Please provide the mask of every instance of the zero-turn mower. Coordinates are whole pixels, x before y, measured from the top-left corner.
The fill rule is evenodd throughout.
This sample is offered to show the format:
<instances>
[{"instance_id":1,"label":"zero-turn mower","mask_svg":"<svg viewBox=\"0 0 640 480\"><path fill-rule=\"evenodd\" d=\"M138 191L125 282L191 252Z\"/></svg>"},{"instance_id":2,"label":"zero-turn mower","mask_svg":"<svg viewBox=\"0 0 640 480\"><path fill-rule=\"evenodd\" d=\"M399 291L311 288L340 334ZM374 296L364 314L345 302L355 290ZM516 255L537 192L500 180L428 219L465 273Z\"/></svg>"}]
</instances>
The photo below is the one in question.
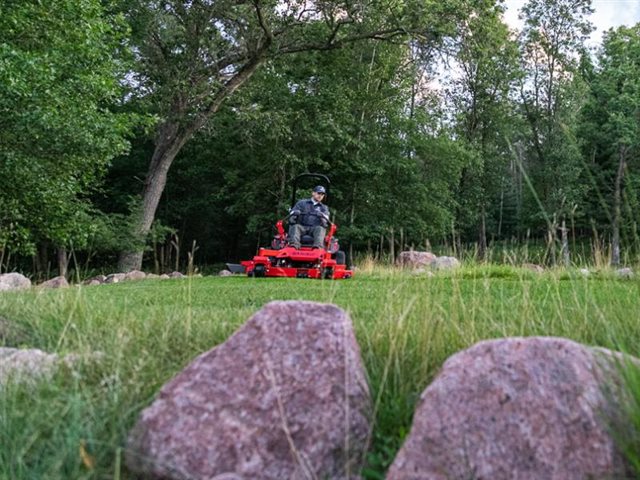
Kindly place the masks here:
<instances>
[{"instance_id":1,"label":"zero-turn mower","mask_svg":"<svg viewBox=\"0 0 640 480\"><path fill-rule=\"evenodd\" d=\"M276 223L276 233L269 247L259 248L258 253L250 260L242 261L240 265L227 263L228 269L235 273L243 272L252 277L281 277L331 279L347 279L353 277L353 273L346 265L346 254L339 249L338 241L335 235L337 228L336 224L325 218L329 227L323 243L323 248L313 248L313 238L309 235L303 235L301 239L301 245L299 249L289 245L288 235L283 225L292 215L291 213ZM330 184L328 177L322 174L306 173L296 177L293 183L293 189L291 209L295 207L297 187L302 179L315 178L325 183L327 190Z\"/></svg>"}]
</instances>

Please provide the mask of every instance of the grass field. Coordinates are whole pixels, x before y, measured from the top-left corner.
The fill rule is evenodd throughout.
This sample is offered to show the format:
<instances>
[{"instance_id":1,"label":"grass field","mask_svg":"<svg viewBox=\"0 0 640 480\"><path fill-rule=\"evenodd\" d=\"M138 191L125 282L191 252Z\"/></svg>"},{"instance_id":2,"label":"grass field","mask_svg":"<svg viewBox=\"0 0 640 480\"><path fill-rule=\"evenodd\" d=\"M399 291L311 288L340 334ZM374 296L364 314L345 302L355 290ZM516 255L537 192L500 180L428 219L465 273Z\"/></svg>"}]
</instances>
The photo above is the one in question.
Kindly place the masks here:
<instances>
[{"instance_id":1,"label":"grass field","mask_svg":"<svg viewBox=\"0 0 640 480\"><path fill-rule=\"evenodd\" d=\"M103 352L104 356L75 372L62 371L51 381L35 386L5 385L0 393L0 479L127 479L122 453L127 433L141 409L149 404L161 385L182 369L194 356L222 342L251 315L270 300L299 299L336 303L352 315L375 402L376 424L365 479L382 478L410 426L412 413L419 395L448 356L485 338L539 335L567 337L585 343L640 354L640 280L617 280L605 273L587 278L568 272L551 272L540 275L506 266L467 267L430 278L382 268L363 268L354 279L337 282L288 279L217 278L211 277L177 280L156 280L90 287L74 287L61 291L36 291L0 294L0 316L19 326L15 337L4 340L7 345L36 348L61 354Z\"/></svg>"}]
</instances>

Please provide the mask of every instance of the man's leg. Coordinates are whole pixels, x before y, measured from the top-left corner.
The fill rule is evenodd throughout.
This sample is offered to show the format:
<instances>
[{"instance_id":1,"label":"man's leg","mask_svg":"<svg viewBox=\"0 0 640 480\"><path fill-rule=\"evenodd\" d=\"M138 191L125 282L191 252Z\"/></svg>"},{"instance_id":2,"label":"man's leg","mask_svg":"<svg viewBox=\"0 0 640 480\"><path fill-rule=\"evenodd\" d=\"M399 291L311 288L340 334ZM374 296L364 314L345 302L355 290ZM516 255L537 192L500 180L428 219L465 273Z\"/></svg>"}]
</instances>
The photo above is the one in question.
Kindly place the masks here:
<instances>
[{"instance_id":1,"label":"man's leg","mask_svg":"<svg viewBox=\"0 0 640 480\"><path fill-rule=\"evenodd\" d=\"M301 247L301 237L304 233L306 227L301 225L295 224L294 225L290 225L289 230L289 239L288 237L289 244L293 246L298 249Z\"/></svg>"},{"instance_id":2,"label":"man's leg","mask_svg":"<svg viewBox=\"0 0 640 480\"><path fill-rule=\"evenodd\" d=\"M324 241L326 234L326 229L321 226L315 226L312 230L313 240L314 238L313 244L314 248L324 248Z\"/></svg>"}]
</instances>

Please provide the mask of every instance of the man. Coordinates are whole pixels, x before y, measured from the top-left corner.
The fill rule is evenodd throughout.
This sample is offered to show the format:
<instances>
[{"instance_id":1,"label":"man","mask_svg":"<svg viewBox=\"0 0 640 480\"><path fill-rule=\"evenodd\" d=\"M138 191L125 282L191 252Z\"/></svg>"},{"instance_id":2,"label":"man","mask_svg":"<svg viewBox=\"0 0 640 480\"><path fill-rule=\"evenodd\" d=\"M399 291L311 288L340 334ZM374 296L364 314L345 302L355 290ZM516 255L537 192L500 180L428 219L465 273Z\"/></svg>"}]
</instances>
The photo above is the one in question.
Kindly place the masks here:
<instances>
[{"instance_id":1,"label":"man","mask_svg":"<svg viewBox=\"0 0 640 480\"><path fill-rule=\"evenodd\" d=\"M313 248L323 248L324 239L329 218L329 208L321 202L326 196L326 191L323 186L319 185L314 187L311 194L311 198L302 200L296 203L290 213L289 244L298 249L301 247L301 237L305 234L313 235Z\"/></svg>"}]
</instances>

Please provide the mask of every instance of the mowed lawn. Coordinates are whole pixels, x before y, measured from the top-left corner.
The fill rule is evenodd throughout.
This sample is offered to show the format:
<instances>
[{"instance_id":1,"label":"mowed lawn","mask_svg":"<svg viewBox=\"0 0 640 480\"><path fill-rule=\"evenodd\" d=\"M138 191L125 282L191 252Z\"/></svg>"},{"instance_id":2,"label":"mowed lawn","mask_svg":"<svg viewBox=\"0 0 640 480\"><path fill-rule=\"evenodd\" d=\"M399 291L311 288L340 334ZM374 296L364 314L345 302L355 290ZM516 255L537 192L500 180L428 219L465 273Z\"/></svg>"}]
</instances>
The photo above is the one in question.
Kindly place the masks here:
<instances>
[{"instance_id":1,"label":"mowed lawn","mask_svg":"<svg viewBox=\"0 0 640 480\"><path fill-rule=\"evenodd\" d=\"M0 314L5 324L15 325L1 342L8 346L41 349L51 353L87 355L101 351L100 358L84 362L77 371L61 370L52 381L34 385L7 385L0 387L0 479L68 478L127 479L123 450L128 432L141 409L149 404L160 387L199 354L222 342L266 302L274 300L307 300L334 303L348 311L353 319L375 404L375 428L365 478L381 478L409 429L416 401L448 356L478 341L494 337L539 335L567 337L586 344L625 350L640 357L640 280L615 280L611 275L601 274L587 278L566 272L551 272L540 276L521 269L497 267L468 267L454 273L439 273L433 278L387 269L371 269L345 281L329 281L208 277L176 280L154 280L60 290L0 293Z\"/></svg>"}]
</instances>

